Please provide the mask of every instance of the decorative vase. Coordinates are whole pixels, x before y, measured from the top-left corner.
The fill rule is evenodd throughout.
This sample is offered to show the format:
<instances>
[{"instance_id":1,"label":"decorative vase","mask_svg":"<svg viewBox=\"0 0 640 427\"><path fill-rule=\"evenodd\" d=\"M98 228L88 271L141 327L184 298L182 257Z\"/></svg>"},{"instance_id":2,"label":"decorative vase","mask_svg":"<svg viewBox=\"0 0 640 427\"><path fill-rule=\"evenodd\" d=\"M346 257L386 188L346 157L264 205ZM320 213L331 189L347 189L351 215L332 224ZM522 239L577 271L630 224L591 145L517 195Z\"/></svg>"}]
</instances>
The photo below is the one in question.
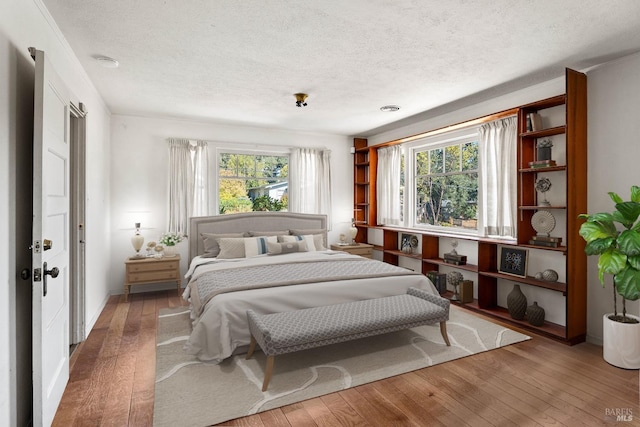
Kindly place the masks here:
<instances>
[{"instance_id":1,"label":"decorative vase","mask_svg":"<svg viewBox=\"0 0 640 427\"><path fill-rule=\"evenodd\" d=\"M626 369L640 369L640 323L622 323L614 321L609 318L614 313L608 313L603 315L603 357L605 361L614 366ZM640 317L628 314L627 316L640 321Z\"/></svg>"},{"instance_id":2,"label":"decorative vase","mask_svg":"<svg viewBox=\"0 0 640 427\"><path fill-rule=\"evenodd\" d=\"M163 256L166 257L175 257L176 255L176 246L174 245L167 245L164 247Z\"/></svg>"},{"instance_id":3,"label":"decorative vase","mask_svg":"<svg viewBox=\"0 0 640 427\"><path fill-rule=\"evenodd\" d=\"M538 161L545 160L551 160L552 152L551 147L538 147L537 150L537 159Z\"/></svg>"},{"instance_id":4,"label":"decorative vase","mask_svg":"<svg viewBox=\"0 0 640 427\"><path fill-rule=\"evenodd\" d=\"M526 315L528 320L531 325L537 326L541 326L544 324L545 314L545 310L541 307L538 306L537 302L534 302L532 306L527 307L526 311Z\"/></svg>"},{"instance_id":5,"label":"decorative vase","mask_svg":"<svg viewBox=\"0 0 640 427\"><path fill-rule=\"evenodd\" d=\"M519 284L515 284L512 291L508 294L507 299L507 307L510 315L513 319L520 320L524 319L526 313L527 307L527 303L526 296L522 292Z\"/></svg>"}]
</instances>

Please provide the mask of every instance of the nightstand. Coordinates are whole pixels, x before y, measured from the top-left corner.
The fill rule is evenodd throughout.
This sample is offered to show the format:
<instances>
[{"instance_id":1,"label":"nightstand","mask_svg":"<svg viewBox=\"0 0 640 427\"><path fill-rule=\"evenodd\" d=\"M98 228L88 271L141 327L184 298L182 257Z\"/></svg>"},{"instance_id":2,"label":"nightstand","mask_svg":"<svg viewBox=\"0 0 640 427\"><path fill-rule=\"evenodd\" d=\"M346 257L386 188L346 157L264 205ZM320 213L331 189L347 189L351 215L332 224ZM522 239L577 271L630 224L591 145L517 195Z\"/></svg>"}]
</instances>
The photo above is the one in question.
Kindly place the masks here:
<instances>
[{"instance_id":1,"label":"nightstand","mask_svg":"<svg viewBox=\"0 0 640 427\"><path fill-rule=\"evenodd\" d=\"M332 250L340 251L344 251L354 255L359 255L366 258L373 258L373 245L364 243L356 243L354 244L344 245L332 244L331 247Z\"/></svg>"},{"instance_id":2,"label":"nightstand","mask_svg":"<svg viewBox=\"0 0 640 427\"><path fill-rule=\"evenodd\" d=\"M169 282L177 282L178 295L180 295L181 289L180 256L178 255L174 257L132 259L125 260L126 271L124 288L125 294L125 301L128 301L128 296L130 292L130 287L134 285Z\"/></svg>"}]
</instances>

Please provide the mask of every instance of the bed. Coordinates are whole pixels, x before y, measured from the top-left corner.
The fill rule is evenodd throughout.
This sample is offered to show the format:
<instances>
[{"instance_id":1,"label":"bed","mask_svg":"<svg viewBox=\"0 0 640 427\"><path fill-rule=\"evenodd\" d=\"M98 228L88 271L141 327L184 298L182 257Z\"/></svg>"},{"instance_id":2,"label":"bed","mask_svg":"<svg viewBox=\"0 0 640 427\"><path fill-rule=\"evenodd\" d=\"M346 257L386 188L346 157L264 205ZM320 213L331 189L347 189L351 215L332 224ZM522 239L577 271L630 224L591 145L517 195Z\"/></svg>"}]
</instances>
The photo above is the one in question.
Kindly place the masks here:
<instances>
[{"instance_id":1,"label":"bed","mask_svg":"<svg viewBox=\"0 0 640 427\"><path fill-rule=\"evenodd\" d=\"M190 218L189 253L190 265L186 277L189 282L182 297L189 300L193 327L185 347L186 351L204 361L219 362L235 353L245 352L250 342L246 311L250 309L259 314L268 314L373 298L404 294L410 286L437 294L436 289L424 275L402 268L339 251L328 250L326 216L283 212L252 212L248 213ZM244 252L239 251L238 246L244 243Z\"/></svg>"}]
</instances>

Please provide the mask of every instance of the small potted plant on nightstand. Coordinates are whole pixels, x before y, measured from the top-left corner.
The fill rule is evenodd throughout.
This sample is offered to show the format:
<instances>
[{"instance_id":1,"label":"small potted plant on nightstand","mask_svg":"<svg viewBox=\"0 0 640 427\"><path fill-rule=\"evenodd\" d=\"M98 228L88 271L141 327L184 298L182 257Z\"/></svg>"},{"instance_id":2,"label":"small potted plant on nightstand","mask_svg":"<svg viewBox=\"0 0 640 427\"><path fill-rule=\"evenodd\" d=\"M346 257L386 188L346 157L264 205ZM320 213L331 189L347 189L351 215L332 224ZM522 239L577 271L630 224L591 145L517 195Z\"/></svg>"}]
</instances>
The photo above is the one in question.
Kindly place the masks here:
<instances>
[{"instance_id":1,"label":"small potted plant on nightstand","mask_svg":"<svg viewBox=\"0 0 640 427\"><path fill-rule=\"evenodd\" d=\"M598 255L598 269L600 282L605 286L604 274L612 274L613 281L614 312L603 315L603 357L609 364L628 369L640 369L640 328L639 317L626 313L626 300L634 301L640 299L640 220L640 186L631 186L631 201L625 201L617 194L612 192L608 193L615 204L615 209L612 213L582 214L578 217L587 220L580 226L580 234L587 243L584 251L589 255ZM622 296L622 315L617 312L617 295Z\"/></svg>"}]
</instances>

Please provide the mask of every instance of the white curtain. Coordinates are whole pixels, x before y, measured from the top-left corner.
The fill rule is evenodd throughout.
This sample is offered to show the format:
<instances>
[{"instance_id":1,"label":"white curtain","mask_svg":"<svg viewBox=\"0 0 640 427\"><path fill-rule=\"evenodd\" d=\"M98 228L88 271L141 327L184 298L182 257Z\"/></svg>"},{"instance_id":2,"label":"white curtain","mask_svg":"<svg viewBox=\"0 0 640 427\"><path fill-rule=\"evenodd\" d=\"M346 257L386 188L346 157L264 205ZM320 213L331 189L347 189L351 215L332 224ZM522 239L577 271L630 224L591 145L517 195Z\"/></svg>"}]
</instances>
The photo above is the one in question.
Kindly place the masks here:
<instances>
[{"instance_id":1,"label":"white curtain","mask_svg":"<svg viewBox=\"0 0 640 427\"><path fill-rule=\"evenodd\" d=\"M169 220L168 231L185 234L187 233L189 218L193 216L206 215L208 210L208 194L209 190L208 179L208 166L207 145L206 141L196 141L195 144L186 139L169 139Z\"/></svg>"},{"instance_id":2,"label":"white curtain","mask_svg":"<svg viewBox=\"0 0 640 427\"><path fill-rule=\"evenodd\" d=\"M331 228L331 185L330 162L330 151L302 148L296 148L292 150L290 162L289 187L290 194L289 203L289 209L293 212L320 214L326 214L328 227Z\"/></svg>"},{"instance_id":3,"label":"white curtain","mask_svg":"<svg viewBox=\"0 0 640 427\"><path fill-rule=\"evenodd\" d=\"M395 145L378 149L377 186L376 194L377 198L377 223L383 225L399 225L401 221L400 187L401 171L401 149L400 145Z\"/></svg>"},{"instance_id":4,"label":"white curtain","mask_svg":"<svg viewBox=\"0 0 640 427\"><path fill-rule=\"evenodd\" d=\"M484 225L484 235L493 236L516 238L517 204L517 117L508 117L481 126L479 131L480 147L480 169L482 173L482 213Z\"/></svg>"}]
</instances>

